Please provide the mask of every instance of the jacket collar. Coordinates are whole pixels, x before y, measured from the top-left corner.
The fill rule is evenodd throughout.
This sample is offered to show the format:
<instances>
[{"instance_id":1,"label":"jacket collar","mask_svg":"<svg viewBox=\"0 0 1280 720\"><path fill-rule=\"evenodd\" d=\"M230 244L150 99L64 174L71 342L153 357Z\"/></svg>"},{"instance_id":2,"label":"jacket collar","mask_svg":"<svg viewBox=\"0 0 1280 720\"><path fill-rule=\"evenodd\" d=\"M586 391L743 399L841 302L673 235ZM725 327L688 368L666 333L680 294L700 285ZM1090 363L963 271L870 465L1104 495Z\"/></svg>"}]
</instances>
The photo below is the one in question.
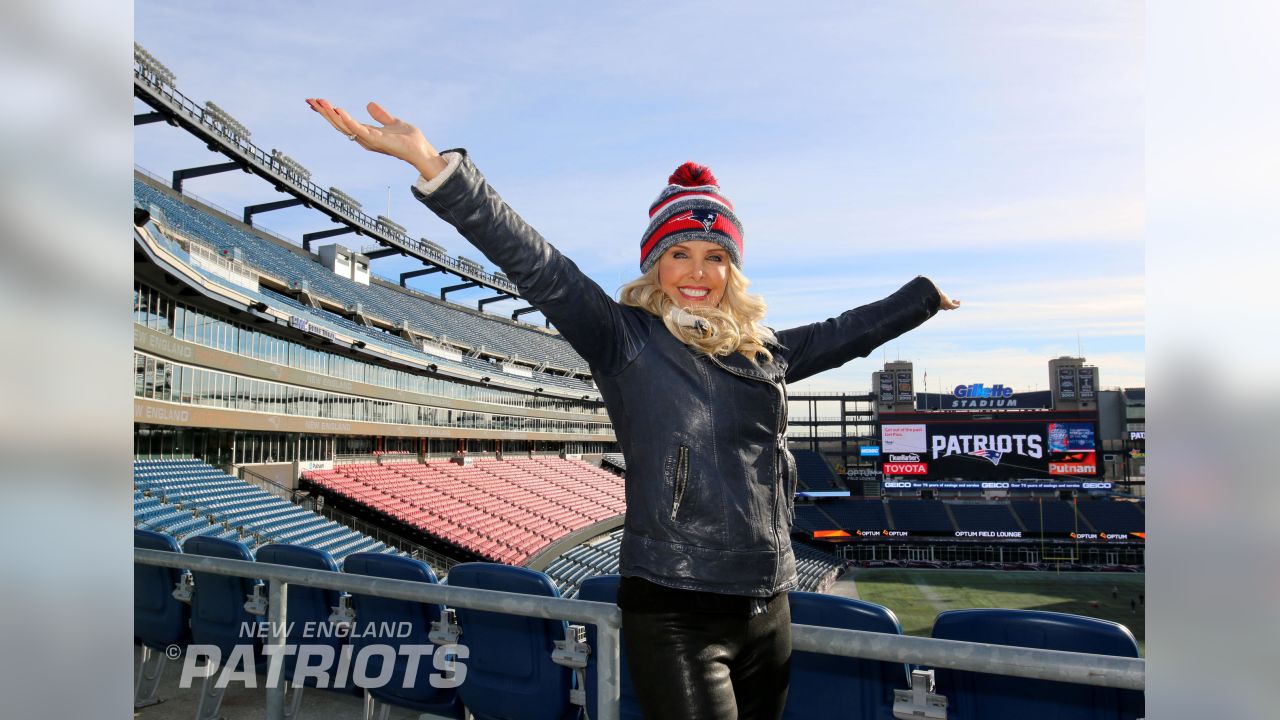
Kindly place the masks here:
<instances>
[{"instance_id":1,"label":"jacket collar","mask_svg":"<svg viewBox=\"0 0 1280 720\"><path fill-rule=\"evenodd\" d=\"M740 353L735 352L725 356L706 356L713 362L730 373L751 379L772 384L778 384L783 378L782 368L773 362L761 364L754 363Z\"/></svg>"}]
</instances>

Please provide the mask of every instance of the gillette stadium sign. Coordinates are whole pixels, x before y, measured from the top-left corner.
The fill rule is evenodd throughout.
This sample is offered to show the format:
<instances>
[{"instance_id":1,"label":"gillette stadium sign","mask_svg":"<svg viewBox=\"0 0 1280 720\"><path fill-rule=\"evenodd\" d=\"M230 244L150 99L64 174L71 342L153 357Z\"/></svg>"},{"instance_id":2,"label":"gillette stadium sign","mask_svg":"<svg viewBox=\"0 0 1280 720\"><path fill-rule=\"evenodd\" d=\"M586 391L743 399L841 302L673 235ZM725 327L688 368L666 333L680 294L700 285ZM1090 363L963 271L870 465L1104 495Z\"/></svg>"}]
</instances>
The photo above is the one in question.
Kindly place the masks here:
<instances>
[{"instance_id":1,"label":"gillette stadium sign","mask_svg":"<svg viewBox=\"0 0 1280 720\"><path fill-rule=\"evenodd\" d=\"M978 398L1005 399L1010 397L1014 394L1012 388L1007 388L1001 384L997 384L989 388L980 383L969 385L957 385L952 394L958 398Z\"/></svg>"},{"instance_id":2,"label":"gillette stadium sign","mask_svg":"<svg viewBox=\"0 0 1280 720\"><path fill-rule=\"evenodd\" d=\"M998 383L990 386L980 383L956 386L950 395L939 393L917 393L916 410L1015 409L1046 409L1051 407L1052 399L1050 391L1015 393L1012 388Z\"/></svg>"}]
</instances>

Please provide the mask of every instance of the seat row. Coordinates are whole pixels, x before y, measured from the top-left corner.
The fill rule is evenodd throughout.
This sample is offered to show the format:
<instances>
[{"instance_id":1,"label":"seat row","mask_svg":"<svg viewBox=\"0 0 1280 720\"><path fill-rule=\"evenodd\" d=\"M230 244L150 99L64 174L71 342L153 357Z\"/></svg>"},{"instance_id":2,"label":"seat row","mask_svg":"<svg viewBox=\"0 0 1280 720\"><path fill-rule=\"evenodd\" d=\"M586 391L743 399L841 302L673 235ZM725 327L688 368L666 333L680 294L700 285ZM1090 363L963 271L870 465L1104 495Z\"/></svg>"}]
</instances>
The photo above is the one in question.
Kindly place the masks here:
<instances>
[{"instance_id":1,"label":"seat row","mask_svg":"<svg viewBox=\"0 0 1280 720\"><path fill-rule=\"evenodd\" d=\"M355 552L396 552L384 544L250 484L226 474L199 460L160 462L137 461L135 465L134 525L163 532L182 540L195 535L242 540L255 545L282 542L306 545L329 552L339 558Z\"/></svg>"},{"instance_id":2,"label":"seat row","mask_svg":"<svg viewBox=\"0 0 1280 720\"><path fill-rule=\"evenodd\" d=\"M444 717L460 717L465 712L480 720L576 720L597 715L597 665L588 653L584 672L574 673L564 651L574 636L565 622L360 595L343 596L337 592L290 585L287 644L323 642L294 635L294 630L329 623L406 628L393 638L325 637L331 648L349 641L357 655L366 644L441 645L440 653L452 648L454 664L466 663L465 678L453 687L434 687L429 676L441 670L439 663L414 662L417 674L405 687L410 666L401 655L378 687L336 689L365 693L367 703L384 703ZM158 649L189 643L217 646L226 658L237 645L246 645L261 659L261 639L241 637L266 611L259 580L194 571L189 582L179 570L139 564L135 569L135 634L151 653L144 653L143 679ZM1007 720L1037 717L1128 720L1144 716L1142 693L935 668L933 691L947 698L945 717L954 720ZM840 716L887 720L894 717L895 692L910 689L910 668L903 664L793 651L790 667L790 687L784 719ZM1116 623L1046 611L980 609L944 611L934 620L933 638L1138 658L1137 644L1129 630ZM792 624L902 635L901 625L891 610L865 601L795 591L789 595ZM558 598L556 587L543 572L485 562L454 566L446 581L450 585ZM428 583L438 582L428 565L409 558L360 553L343 562L344 572ZM204 538L189 540L181 550L169 536L137 530L135 547L254 561L254 555L243 545ZM255 561L338 572L337 562L322 552L279 544L260 549ZM619 576L606 574L583 581L577 599L616 604ZM642 718L627 668L625 639L621 639L621 718ZM155 702L159 684L139 685L138 703ZM315 679L286 662L286 679ZM595 627L585 627L588 647L598 647ZM367 676L383 678L380 665Z\"/></svg>"},{"instance_id":3,"label":"seat row","mask_svg":"<svg viewBox=\"0 0 1280 720\"><path fill-rule=\"evenodd\" d=\"M304 686L364 696L371 717L378 703L406 708L436 717L462 718L466 712L478 720L579 720L582 716L581 673L552 659L558 643L570 636L567 622L522 617L320 589L291 584L288 593L286 646L294 648L283 661L283 677L295 686L289 716L298 717ZM244 630L261 627L270 609L262 580L138 564L135 568L135 636L144 649L135 706L159 703L159 680L169 646L208 654L213 647L221 660L247 654L260 675L270 668L261 633ZM135 529L135 547L147 549L427 583L439 582L429 564L412 558L376 553L352 554L339 565L328 553L300 546L272 544L253 552L241 543L202 537L191 538L180 547L170 535ZM545 574L509 565L470 563L453 567L448 578L449 585L556 597L560 596ZM197 717L216 716L222 697L214 669L202 688ZM339 684L339 667L300 663L299 656L340 658L346 651L363 674L350 673ZM437 647L439 653L465 646L443 662L413 653ZM465 663L466 670L449 669Z\"/></svg>"},{"instance_id":4,"label":"seat row","mask_svg":"<svg viewBox=\"0 0 1280 720\"><path fill-rule=\"evenodd\" d=\"M488 559L519 564L564 535L625 512L625 493L620 478L580 462L558 459L515 458L504 460L481 459L466 467L451 462L343 465L329 470L304 472L303 479L326 491L334 493Z\"/></svg>"}]
</instances>

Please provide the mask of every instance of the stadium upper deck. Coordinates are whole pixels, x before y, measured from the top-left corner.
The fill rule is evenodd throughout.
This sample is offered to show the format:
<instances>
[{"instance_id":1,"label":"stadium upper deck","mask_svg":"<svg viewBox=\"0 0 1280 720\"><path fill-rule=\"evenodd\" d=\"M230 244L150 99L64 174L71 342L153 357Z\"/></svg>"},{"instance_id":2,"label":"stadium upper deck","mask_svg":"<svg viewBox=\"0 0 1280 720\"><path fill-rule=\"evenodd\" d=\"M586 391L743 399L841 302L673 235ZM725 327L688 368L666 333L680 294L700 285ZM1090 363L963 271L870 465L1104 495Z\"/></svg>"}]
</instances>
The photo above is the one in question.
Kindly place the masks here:
<instances>
[{"instance_id":1,"label":"stadium upper deck","mask_svg":"<svg viewBox=\"0 0 1280 720\"><path fill-rule=\"evenodd\" d=\"M374 279L368 287L339 276L320 265L317 258L298 248L289 248L250 227L177 195L142 174L135 181L135 203L149 211L158 210L164 230L172 237L193 240L223 257L242 257L252 287L236 286L261 294L260 300L312 318L317 324L340 327L372 342L413 350L426 344L441 352L434 357L450 359L478 370L493 370L486 358L501 362L519 376L587 394L596 392L583 378L587 375L586 364L560 337L426 297ZM298 299L306 287L306 301Z\"/></svg>"}]
</instances>

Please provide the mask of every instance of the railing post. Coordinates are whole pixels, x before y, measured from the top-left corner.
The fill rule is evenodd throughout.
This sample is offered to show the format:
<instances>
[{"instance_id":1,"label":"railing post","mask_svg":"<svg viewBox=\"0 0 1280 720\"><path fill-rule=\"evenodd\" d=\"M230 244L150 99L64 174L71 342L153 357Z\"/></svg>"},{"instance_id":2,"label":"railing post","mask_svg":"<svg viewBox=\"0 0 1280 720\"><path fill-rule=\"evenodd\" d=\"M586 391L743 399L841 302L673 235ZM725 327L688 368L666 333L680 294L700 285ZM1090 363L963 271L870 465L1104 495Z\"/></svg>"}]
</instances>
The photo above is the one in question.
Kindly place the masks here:
<instances>
[{"instance_id":1,"label":"railing post","mask_svg":"<svg viewBox=\"0 0 1280 720\"><path fill-rule=\"evenodd\" d=\"M288 582L272 579L269 583L269 605L268 616L270 632L267 645L277 648L272 652L266 653L270 663L279 663L280 671L276 678L276 683L266 688L266 714L268 720L285 720L285 698L287 686L283 649L286 642L287 596Z\"/></svg>"},{"instance_id":2,"label":"railing post","mask_svg":"<svg viewBox=\"0 0 1280 720\"><path fill-rule=\"evenodd\" d=\"M598 654L597 665L597 687L598 707L596 720L620 720L620 686L621 682L620 669L620 625L610 622L597 625L597 647L594 652Z\"/></svg>"}]
</instances>

